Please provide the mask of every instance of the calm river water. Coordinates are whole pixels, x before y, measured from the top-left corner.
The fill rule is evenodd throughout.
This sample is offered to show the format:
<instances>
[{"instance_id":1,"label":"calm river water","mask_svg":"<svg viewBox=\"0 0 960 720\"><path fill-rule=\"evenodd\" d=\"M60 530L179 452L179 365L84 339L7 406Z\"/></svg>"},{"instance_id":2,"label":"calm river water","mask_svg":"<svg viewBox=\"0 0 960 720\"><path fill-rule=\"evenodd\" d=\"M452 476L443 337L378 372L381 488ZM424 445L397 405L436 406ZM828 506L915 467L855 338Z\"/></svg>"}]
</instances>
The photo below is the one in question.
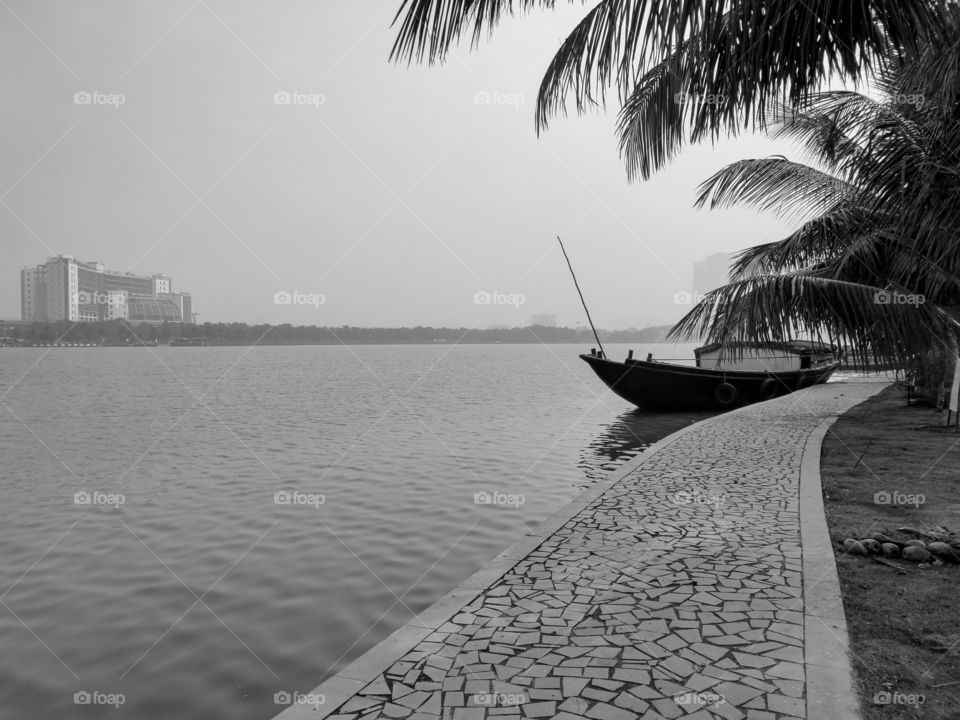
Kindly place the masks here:
<instances>
[{"instance_id":1,"label":"calm river water","mask_svg":"<svg viewBox=\"0 0 960 720\"><path fill-rule=\"evenodd\" d=\"M579 346L508 345L414 346L55 349L0 349L0 667L0 716L7 718L266 719L282 710L273 700L277 691L308 691L426 607L579 492L661 437L705 416L642 414L608 391L577 356ZM513 504L476 504L476 493L515 496ZM657 356L692 357L692 346L656 348ZM610 357L624 357L625 347L609 347ZM124 701L117 709L97 704Z\"/></svg>"}]
</instances>

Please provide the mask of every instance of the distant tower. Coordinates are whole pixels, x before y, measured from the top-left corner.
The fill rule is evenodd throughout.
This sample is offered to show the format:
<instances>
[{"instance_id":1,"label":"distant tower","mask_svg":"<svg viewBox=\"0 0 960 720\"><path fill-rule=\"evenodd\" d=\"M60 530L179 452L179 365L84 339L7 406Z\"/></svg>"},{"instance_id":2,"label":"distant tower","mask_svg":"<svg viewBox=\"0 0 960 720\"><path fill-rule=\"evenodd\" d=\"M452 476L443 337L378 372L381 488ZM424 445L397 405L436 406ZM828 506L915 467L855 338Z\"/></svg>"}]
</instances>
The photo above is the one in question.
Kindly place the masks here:
<instances>
[{"instance_id":1,"label":"distant tower","mask_svg":"<svg viewBox=\"0 0 960 720\"><path fill-rule=\"evenodd\" d=\"M702 260L693 263L693 284L692 289L695 295L701 296L729 282L729 268L731 257L730 253L715 253Z\"/></svg>"}]
</instances>

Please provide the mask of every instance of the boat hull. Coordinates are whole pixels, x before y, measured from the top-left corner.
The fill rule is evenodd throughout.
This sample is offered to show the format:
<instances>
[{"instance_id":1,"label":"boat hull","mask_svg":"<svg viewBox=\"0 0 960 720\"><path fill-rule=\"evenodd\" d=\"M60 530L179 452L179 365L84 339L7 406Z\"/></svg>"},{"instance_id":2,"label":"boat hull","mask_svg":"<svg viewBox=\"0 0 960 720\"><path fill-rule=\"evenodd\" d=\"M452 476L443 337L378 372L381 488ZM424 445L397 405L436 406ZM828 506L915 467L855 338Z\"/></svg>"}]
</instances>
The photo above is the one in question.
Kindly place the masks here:
<instances>
[{"instance_id":1,"label":"boat hull","mask_svg":"<svg viewBox=\"0 0 960 720\"><path fill-rule=\"evenodd\" d=\"M730 371L707 369L647 361L633 360L618 362L597 356L584 354L580 356L612 391L624 399L640 408L657 411L708 410L725 410L766 400L817 384L826 382L840 363L817 368L776 372Z\"/></svg>"}]
</instances>

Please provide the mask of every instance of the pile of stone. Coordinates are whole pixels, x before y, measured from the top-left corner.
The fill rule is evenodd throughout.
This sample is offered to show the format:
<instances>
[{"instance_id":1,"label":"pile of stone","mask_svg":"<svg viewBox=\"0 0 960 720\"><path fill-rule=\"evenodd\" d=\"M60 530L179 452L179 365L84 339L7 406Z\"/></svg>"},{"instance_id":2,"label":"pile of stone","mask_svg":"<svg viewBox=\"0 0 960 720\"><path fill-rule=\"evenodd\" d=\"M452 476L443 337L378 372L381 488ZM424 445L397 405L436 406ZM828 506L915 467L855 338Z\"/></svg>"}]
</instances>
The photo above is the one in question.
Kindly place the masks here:
<instances>
[{"instance_id":1,"label":"pile of stone","mask_svg":"<svg viewBox=\"0 0 960 720\"><path fill-rule=\"evenodd\" d=\"M944 528L939 526L932 531L922 531L914 528L904 527L898 529L899 533L915 536L905 541L892 538L882 532L877 532L864 539L848 538L843 541L844 552L849 555L870 556L881 556L888 559L898 558L919 563L919 568L941 566L947 563L960 564L960 537Z\"/></svg>"}]
</instances>

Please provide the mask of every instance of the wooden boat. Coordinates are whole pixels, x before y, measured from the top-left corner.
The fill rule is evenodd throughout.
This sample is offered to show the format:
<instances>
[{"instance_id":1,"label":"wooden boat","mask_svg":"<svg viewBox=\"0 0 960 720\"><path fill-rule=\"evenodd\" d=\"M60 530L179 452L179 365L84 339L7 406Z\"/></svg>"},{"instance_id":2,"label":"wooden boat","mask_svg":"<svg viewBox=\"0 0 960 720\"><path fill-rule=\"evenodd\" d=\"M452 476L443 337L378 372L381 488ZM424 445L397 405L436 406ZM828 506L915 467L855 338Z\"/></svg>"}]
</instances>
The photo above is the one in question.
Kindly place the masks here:
<instances>
[{"instance_id":1,"label":"wooden boat","mask_svg":"<svg viewBox=\"0 0 960 720\"><path fill-rule=\"evenodd\" d=\"M611 361L595 350L580 356L613 392L637 406L649 410L663 411L728 409L774 398L812 385L826 382L839 365L841 357L839 348L814 341L795 341L780 343L744 343L729 347L724 351L716 344L695 349L696 367L658 361L648 355L646 360L634 360L632 350L624 362Z\"/></svg>"}]
</instances>

